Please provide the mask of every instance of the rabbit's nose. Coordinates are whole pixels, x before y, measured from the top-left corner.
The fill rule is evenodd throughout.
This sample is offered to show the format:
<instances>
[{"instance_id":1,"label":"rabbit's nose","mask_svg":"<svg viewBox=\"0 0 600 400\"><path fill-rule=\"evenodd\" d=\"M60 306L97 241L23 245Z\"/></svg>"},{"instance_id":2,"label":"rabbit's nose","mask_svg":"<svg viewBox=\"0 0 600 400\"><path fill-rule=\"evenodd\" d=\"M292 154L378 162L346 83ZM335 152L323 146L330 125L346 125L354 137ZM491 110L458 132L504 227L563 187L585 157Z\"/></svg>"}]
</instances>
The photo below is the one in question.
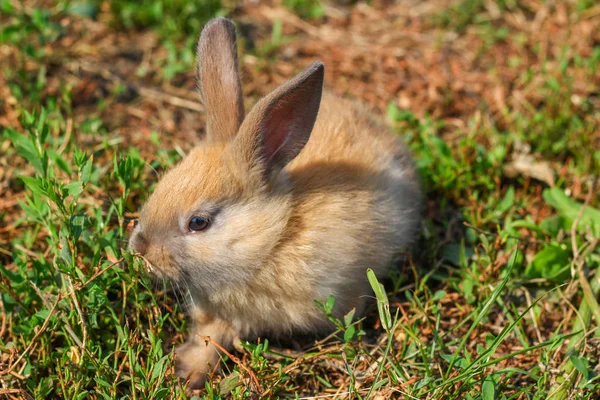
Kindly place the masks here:
<instances>
[{"instance_id":1,"label":"rabbit's nose","mask_svg":"<svg viewBox=\"0 0 600 400\"><path fill-rule=\"evenodd\" d=\"M140 232L138 228L133 233L129 243L131 249L140 254L143 255L147 252L148 243L142 232Z\"/></svg>"}]
</instances>

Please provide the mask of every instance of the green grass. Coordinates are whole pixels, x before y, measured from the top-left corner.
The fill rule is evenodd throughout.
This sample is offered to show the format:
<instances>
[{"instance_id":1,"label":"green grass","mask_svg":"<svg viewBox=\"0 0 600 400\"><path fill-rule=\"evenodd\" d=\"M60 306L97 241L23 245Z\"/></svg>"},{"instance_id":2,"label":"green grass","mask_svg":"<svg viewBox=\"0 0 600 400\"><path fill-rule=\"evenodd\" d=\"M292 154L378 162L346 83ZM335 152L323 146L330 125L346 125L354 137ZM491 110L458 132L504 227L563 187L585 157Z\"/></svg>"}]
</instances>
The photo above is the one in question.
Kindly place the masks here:
<instances>
[{"instance_id":1,"label":"green grass","mask_svg":"<svg viewBox=\"0 0 600 400\"><path fill-rule=\"evenodd\" d=\"M193 68L195 60L195 48L199 32L204 24L215 15L227 14L220 0L204 0L196 1L174 0L147 0L134 2L118 0L110 2L110 8L115 26L128 29L138 29L151 28L157 32L167 52L167 57L162 62L162 70L166 80L170 80L177 74Z\"/></svg>"},{"instance_id":2,"label":"green grass","mask_svg":"<svg viewBox=\"0 0 600 400\"><path fill-rule=\"evenodd\" d=\"M323 17L324 11L320 0L285 0L284 5L295 13L302 17L307 19Z\"/></svg>"},{"instance_id":3,"label":"green grass","mask_svg":"<svg viewBox=\"0 0 600 400\"><path fill-rule=\"evenodd\" d=\"M388 121L413 150L425 192L425 218L418 246L383 286L370 276L377 307L360 319L351 312L339 321L331 313L335 298L319 305L336 326L336 334L319 341L301 340L301 353L265 338L243 344L245 352L223 357L223 378L215 377L200 395L207 398L288 398L336 394L353 398L518 399L592 399L600 394L599 268L600 264L600 136L600 109L597 98L600 47L593 43L583 52L564 44L561 51L547 52L530 37L506 24L506 14L532 11L517 1L502 2L499 16L491 17L483 1L466 1L431 15L432 28L476 39L480 47L468 49L478 68L490 76L515 76L514 88L535 90L536 96L527 105L509 103L492 117L483 104L464 116L462 127L450 126L446 120L400 108L392 101L387 110ZM156 173L174 164L192 144L185 132L198 115L155 99L127 98L130 80L165 89L174 80L193 88L193 44L203 23L213 15L236 11L227 4L150 0L134 7L131 2L21 2L0 0L0 45L4 56L0 63L0 197L0 398L187 399L184 388L173 376L173 348L184 340L187 325L176 289L150 281L141 263L127 252L128 227L156 180ZM97 62L93 52L69 52L68 38L89 45L89 32L76 24L90 21L108 27L104 35L138 35L152 31L159 60L149 63L145 74L139 74L139 60L124 68L122 83L71 66ZM257 74L267 74L286 45L302 39L283 35L280 20L260 39L253 53L262 60L249 66ZM523 174L508 177L505 170L526 143L536 161L548 161L555 174L554 187ZM489 53L502 45L517 48L505 65L490 63ZM308 19L319 2L285 2L279 3ZM576 23L593 5L580 1L567 7L569 18ZM182 91L166 93L181 103ZM126 62L115 55L115 68Z\"/></svg>"}]
</instances>

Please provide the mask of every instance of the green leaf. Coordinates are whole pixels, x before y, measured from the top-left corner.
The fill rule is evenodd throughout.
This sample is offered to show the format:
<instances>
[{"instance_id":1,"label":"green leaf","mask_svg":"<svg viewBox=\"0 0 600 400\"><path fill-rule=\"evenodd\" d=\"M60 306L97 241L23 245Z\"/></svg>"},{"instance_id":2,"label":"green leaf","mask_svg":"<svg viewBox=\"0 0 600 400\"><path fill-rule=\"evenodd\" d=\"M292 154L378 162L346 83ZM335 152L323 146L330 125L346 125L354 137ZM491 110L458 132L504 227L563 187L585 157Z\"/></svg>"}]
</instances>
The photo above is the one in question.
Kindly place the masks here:
<instances>
[{"instance_id":1,"label":"green leaf","mask_svg":"<svg viewBox=\"0 0 600 400\"><path fill-rule=\"evenodd\" d=\"M462 287L463 295L466 299L469 304L473 303L475 301L475 297L473 293L475 287L475 283L472 276L468 274L467 274L463 280L462 283Z\"/></svg>"},{"instance_id":2,"label":"green leaf","mask_svg":"<svg viewBox=\"0 0 600 400\"><path fill-rule=\"evenodd\" d=\"M432 140L434 147L437 151L439 156L443 159L445 159L449 161L454 164L455 162L452 155L452 151L448 144L442 139L436 136L432 138Z\"/></svg>"},{"instance_id":3,"label":"green leaf","mask_svg":"<svg viewBox=\"0 0 600 400\"><path fill-rule=\"evenodd\" d=\"M464 245L464 239L460 244L456 243L451 243L443 247L442 252L442 257L456 266L460 266L466 268L468 264L467 263L470 258L474 256L475 253L473 247Z\"/></svg>"},{"instance_id":4,"label":"green leaf","mask_svg":"<svg viewBox=\"0 0 600 400\"><path fill-rule=\"evenodd\" d=\"M167 397L167 395L171 394L172 389L168 388L162 388L158 390L153 394L152 399L157 400L159 400Z\"/></svg>"},{"instance_id":5,"label":"green leaf","mask_svg":"<svg viewBox=\"0 0 600 400\"><path fill-rule=\"evenodd\" d=\"M453 358L454 360L454 365L462 369L468 366L469 364L465 358L461 356L456 357L455 360L453 355L449 354L442 354L441 356L445 361L452 362Z\"/></svg>"},{"instance_id":6,"label":"green leaf","mask_svg":"<svg viewBox=\"0 0 600 400\"><path fill-rule=\"evenodd\" d=\"M85 185L90 181L92 172L93 162L93 155L87 159L85 163L81 169L81 180L84 185Z\"/></svg>"},{"instance_id":7,"label":"green leaf","mask_svg":"<svg viewBox=\"0 0 600 400\"><path fill-rule=\"evenodd\" d=\"M486 339L486 346L487 348L491 348L491 347L494 343L496 339L496 338L493 334L489 333L486 336L485 341Z\"/></svg>"},{"instance_id":8,"label":"green leaf","mask_svg":"<svg viewBox=\"0 0 600 400\"><path fill-rule=\"evenodd\" d=\"M537 224L530 220L515 220L506 224L506 229L509 230L516 228L525 228L539 233L543 233L544 229L539 226Z\"/></svg>"},{"instance_id":9,"label":"green leaf","mask_svg":"<svg viewBox=\"0 0 600 400\"><path fill-rule=\"evenodd\" d=\"M349 325L351 326L348 326L344 333L344 341L347 342L348 342L354 338L356 331L354 325Z\"/></svg>"},{"instance_id":10,"label":"green leaf","mask_svg":"<svg viewBox=\"0 0 600 400\"><path fill-rule=\"evenodd\" d=\"M43 106L37 119L37 125L36 129L38 134L40 138L40 142L43 144L46 140L49 132L48 127L46 123L47 115L47 111Z\"/></svg>"},{"instance_id":11,"label":"green leaf","mask_svg":"<svg viewBox=\"0 0 600 400\"><path fill-rule=\"evenodd\" d=\"M435 292L432 298L432 301L436 302L446 297L447 293L443 290L439 290Z\"/></svg>"},{"instance_id":12,"label":"green leaf","mask_svg":"<svg viewBox=\"0 0 600 400\"><path fill-rule=\"evenodd\" d=\"M383 328L387 331L391 330L392 326L392 320L389 307L389 302L385 291L383 285L379 283L373 269L367 268L367 276L370 284L376 296L377 301L377 305L380 318Z\"/></svg>"},{"instance_id":13,"label":"green leaf","mask_svg":"<svg viewBox=\"0 0 600 400\"><path fill-rule=\"evenodd\" d=\"M51 156L53 156L54 161L59 168L68 174L71 174L72 172L71 168L64 158L59 155L55 153Z\"/></svg>"},{"instance_id":14,"label":"green leaf","mask_svg":"<svg viewBox=\"0 0 600 400\"><path fill-rule=\"evenodd\" d=\"M493 380L491 376L487 376L484 380L482 387L482 396L483 400L494 400L496 396L495 393L495 385Z\"/></svg>"},{"instance_id":15,"label":"green leaf","mask_svg":"<svg viewBox=\"0 0 600 400\"><path fill-rule=\"evenodd\" d=\"M79 393L76 398L78 400L84 400L89 398L90 396L90 395L89 391L84 391L80 393Z\"/></svg>"},{"instance_id":16,"label":"green leaf","mask_svg":"<svg viewBox=\"0 0 600 400\"><path fill-rule=\"evenodd\" d=\"M35 316L41 319L41 320L45 320L48 316L50 312L50 310L48 309L43 309L35 313Z\"/></svg>"},{"instance_id":17,"label":"green leaf","mask_svg":"<svg viewBox=\"0 0 600 400\"><path fill-rule=\"evenodd\" d=\"M104 380L100 378L96 377L93 379L100 385L108 388L112 388L112 385Z\"/></svg>"},{"instance_id":18,"label":"green leaf","mask_svg":"<svg viewBox=\"0 0 600 400\"><path fill-rule=\"evenodd\" d=\"M373 384L373 389L376 390L382 387L388 383L388 379L384 378L378 381Z\"/></svg>"},{"instance_id":19,"label":"green leaf","mask_svg":"<svg viewBox=\"0 0 600 400\"><path fill-rule=\"evenodd\" d=\"M4 14L9 15L13 12L13 7L10 1L0 1L0 12L1 10Z\"/></svg>"},{"instance_id":20,"label":"green leaf","mask_svg":"<svg viewBox=\"0 0 600 400\"><path fill-rule=\"evenodd\" d=\"M29 137L21 134L10 128L7 128L5 132L11 142L16 149L18 153L30 163L40 174L44 175L44 169L42 161L39 156L34 144Z\"/></svg>"},{"instance_id":21,"label":"green leaf","mask_svg":"<svg viewBox=\"0 0 600 400\"><path fill-rule=\"evenodd\" d=\"M67 9L68 14L86 17L91 19L95 19L97 15L99 10L98 6L95 2L91 1L80 1L71 3Z\"/></svg>"},{"instance_id":22,"label":"green leaf","mask_svg":"<svg viewBox=\"0 0 600 400\"><path fill-rule=\"evenodd\" d=\"M513 206L515 198L515 192L514 187L511 186L507 191L505 196L503 200L499 203L494 211L494 213L502 215L503 214L504 214Z\"/></svg>"},{"instance_id":23,"label":"green leaf","mask_svg":"<svg viewBox=\"0 0 600 400\"><path fill-rule=\"evenodd\" d=\"M570 223L563 215L553 215L543 220L539 225L542 230L553 237L557 237L557 236L561 229L564 230L569 230L572 225L572 220Z\"/></svg>"},{"instance_id":24,"label":"green leaf","mask_svg":"<svg viewBox=\"0 0 600 400\"><path fill-rule=\"evenodd\" d=\"M486 349L485 347L480 344L477 344L476 349L476 351L477 355L481 355L485 353Z\"/></svg>"},{"instance_id":25,"label":"green leaf","mask_svg":"<svg viewBox=\"0 0 600 400\"><path fill-rule=\"evenodd\" d=\"M83 191L82 183L78 181L65 185L65 189L66 189L68 195L71 196L76 197L80 195Z\"/></svg>"},{"instance_id":26,"label":"green leaf","mask_svg":"<svg viewBox=\"0 0 600 400\"><path fill-rule=\"evenodd\" d=\"M344 320L345 326L350 326L352 323L356 309L354 308L348 312L344 317Z\"/></svg>"},{"instance_id":27,"label":"green leaf","mask_svg":"<svg viewBox=\"0 0 600 400\"><path fill-rule=\"evenodd\" d=\"M84 215L73 215L70 219L70 225L71 231L73 234L75 240L79 239L84 229L86 220Z\"/></svg>"},{"instance_id":28,"label":"green leaf","mask_svg":"<svg viewBox=\"0 0 600 400\"><path fill-rule=\"evenodd\" d=\"M411 111L403 109L400 109L392 102L388 104L387 114L389 119L393 121L400 122L406 121L407 122L414 122L416 119L415 115Z\"/></svg>"},{"instance_id":29,"label":"green leaf","mask_svg":"<svg viewBox=\"0 0 600 400\"><path fill-rule=\"evenodd\" d=\"M573 223L578 216L583 205L565 195L563 191L557 188L545 189L543 195L544 200L558 211L562 215L569 218ZM600 237L600 210L587 206L581 216L578 226L578 230L583 231L589 227L595 237Z\"/></svg>"},{"instance_id":30,"label":"green leaf","mask_svg":"<svg viewBox=\"0 0 600 400\"><path fill-rule=\"evenodd\" d=\"M65 263L67 265L71 265L72 261L72 255L68 240L63 236L61 236L60 241L60 243L62 247L59 254L61 258Z\"/></svg>"},{"instance_id":31,"label":"green leaf","mask_svg":"<svg viewBox=\"0 0 600 400\"><path fill-rule=\"evenodd\" d=\"M589 379L589 371L587 365L587 360L584 359L580 357L578 357L574 355L570 355L569 358L571 362L573 365L577 370L584 378L587 382Z\"/></svg>"},{"instance_id":32,"label":"green leaf","mask_svg":"<svg viewBox=\"0 0 600 400\"><path fill-rule=\"evenodd\" d=\"M163 356L159 361L154 364L150 382L153 382L160 376L164 373L164 365L170 354L166 354L168 355Z\"/></svg>"},{"instance_id":33,"label":"green leaf","mask_svg":"<svg viewBox=\"0 0 600 400\"><path fill-rule=\"evenodd\" d=\"M46 189L43 184L43 182L41 179L25 176L21 176L20 178L29 189L33 192L41 196L47 197L48 193Z\"/></svg>"},{"instance_id":34,"label":"green leaf","mask_svg":"<svg viewBox=\"0 0 600 400\"><path fill-rule=\"evenodd\" d=\"M535 256L531 262L527 267L525 271L525 276L531 279L541 278L554 280L555 281L563 281L569 277L570 257L570 253L559 245L551 243L547 245L539 252Z\"/></svg>"},{"instance_id":35,"label":"green leaf","mask_svg":"<svg viewBox=\"0 0 600 400\"><path fill-rule=\"evenodd\" d=\"M329 295L329 296L325 304L325 311L329 313L332 311L335 304L335 298L333 295Z\"/></svg>"},{"instance_id":36,"label":"green leaf","mask_svg":"<svg viewBox=\"0 0 600 400\"><path fill-rule=\"evenodd\" d=\"M281 43L282 37L282 27L283 25L281 20L280 19L276 19L273 24L271 36L271 42L275 45L279 45L277 44Z\"/></svg>"}]
</instances>

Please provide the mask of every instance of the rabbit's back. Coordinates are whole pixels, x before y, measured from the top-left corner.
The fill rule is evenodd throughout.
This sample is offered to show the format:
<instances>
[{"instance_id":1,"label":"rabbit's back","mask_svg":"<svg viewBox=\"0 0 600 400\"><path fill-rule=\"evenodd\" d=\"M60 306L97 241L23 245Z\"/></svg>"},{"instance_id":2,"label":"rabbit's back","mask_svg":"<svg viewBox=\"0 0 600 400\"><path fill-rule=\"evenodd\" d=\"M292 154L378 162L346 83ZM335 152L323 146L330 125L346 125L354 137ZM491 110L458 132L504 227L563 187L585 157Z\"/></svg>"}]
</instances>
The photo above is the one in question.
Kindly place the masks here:
<instances>
[{"instance_id":1,"label":"rabbit's back","mask_svg":"<svg viewBox=\"0 0 600 400\"><path fill-rule=\"evenodd\" d=\"M291 177L297 204L305 203L318 203L321 198L323 204L343 202L347 205L355 204L356 211L366 213L360 216L355 213L345 214L344 219L350 221L359 220L377 222L385 219L387 225L394 224L397 219L402 219L398 223L414 230L419 219L420 187L413 161L401 138L391 132L389 128L366 107L351 100L341 98L331 93L324 92L320 111L309 141L301 153L288 165L287 170ZM401 248L415 235L401 235L405 229L393 229L401 237L394 247ZM319 209L316 204L312 204L312 208ZM322 219L327 219L327 215L323 215ZM376 230L382 229L379 225Z\"/></svg>"},{"instance_id":2,"label":"rabbit's back","mask_svg":"<svg viewBox=\"0 0 600 400\"><path fill-rule=\"evenodd\" d=\"M310 139L301 153L287 167L293 186L294 211L291 219L289 248L311 248L305 259L310 260L308 267L316 285L315 298L326 298L335 287L336 301L344 308L355 306L360 308L363 300L359 294L367 294L365 268L373 268L379 277L385 277L394 255L406 249L414 238L419 219L420 188L412 160L401 140L372 115L370 110L352 101L340 98L330 93L324 93L319 114Z\"/></svg>"},{"instance_id":3,"label":"rabbit's back","mask_svg":"<svg viewBox=\"0 0 600 400\"><path fill-rule=\"evenodd\" d=\"M350 166L367 169L372 172L381 171L394 174L398 173L407 174L406 179L417 184L412 161L410 156L399 138L390 131L379 118L375 117L373 111L363 105L352 100L339 97L332 93L325 91L323 96L318 117L313 129L310 139L301 153L286 168L291 172L319 162L344 164Z\"/></svg>"}]
</instances>

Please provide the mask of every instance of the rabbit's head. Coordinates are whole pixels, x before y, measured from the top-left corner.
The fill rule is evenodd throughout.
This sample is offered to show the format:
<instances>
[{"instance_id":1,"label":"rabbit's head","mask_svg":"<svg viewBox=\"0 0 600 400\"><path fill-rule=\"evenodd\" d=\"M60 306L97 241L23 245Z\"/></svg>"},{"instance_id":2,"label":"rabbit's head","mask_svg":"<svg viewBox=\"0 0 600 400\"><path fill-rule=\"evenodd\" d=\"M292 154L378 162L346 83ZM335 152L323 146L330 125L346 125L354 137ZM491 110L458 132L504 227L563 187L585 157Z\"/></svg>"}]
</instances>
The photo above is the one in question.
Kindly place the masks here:
<instances>
[{"instance_id":1,"label":"rabbit's head","mask_svg":"<svg viewBox=\"0 0 600 400\"><path fill-rule=\"evenodd\" d=\"M223 285L243 284L267 261L270 253L284 234L290 211L290 196L284 168L302 149L308 140L319 110L324 70L322 63L315 63L261 100L245 115L238 65L234 24L222 17L210 22L203 30L198 44L198 78L201 97L206 109L207 121L205 140L188 154L179 164L164 175L140 212L139 222L130 239L130 247L149 262L151 270L160 277L182 282L202 293L218 290Z\"/></svg>"}]
</instances>

